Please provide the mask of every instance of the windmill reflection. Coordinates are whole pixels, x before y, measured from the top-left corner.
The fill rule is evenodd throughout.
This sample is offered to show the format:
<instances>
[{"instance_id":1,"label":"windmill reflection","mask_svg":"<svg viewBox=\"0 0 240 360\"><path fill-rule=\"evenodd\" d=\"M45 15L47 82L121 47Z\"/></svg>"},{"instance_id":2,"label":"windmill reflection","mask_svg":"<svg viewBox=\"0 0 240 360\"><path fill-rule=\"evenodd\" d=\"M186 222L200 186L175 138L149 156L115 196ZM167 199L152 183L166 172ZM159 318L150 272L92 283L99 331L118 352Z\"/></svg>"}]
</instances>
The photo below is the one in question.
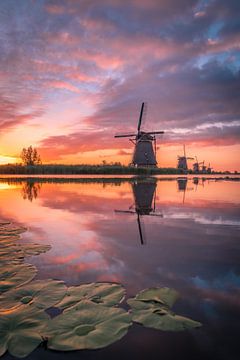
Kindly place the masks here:
<instances>
[{"instance_id":1,"label":"windmill reflection","mask_svg":"<svg viewBox=\"0 0 240 360\"><path fill-rule=\"evenodd\" d=\"M188 182L188 178L178 178L177 180L177 184L178 190L179 192L183 192L183 195L182 204L186 203L185 202L186 191L190 191L195 189L193 187L189 187L187 186Z\"/></svg>"},{"instance_id":2,"label":"windmill reflection","mask_svg":"<svg viewBox=\"0 0 240 360\"><path fill-rule=\"evenodd\" d=\"M37 199L39 193L41 188L41 183L37 182L30 181L26 181L25 183L24 181L21 191L22 195L24 200L27 200L26 199L32 202L34 200L32 199Z\"/></svg>"},{"instance_id":3,"label":"windmill reflection","mask_svg":"<svg viewBox=\"0 0 240 360\"><path fill-rule=\"evenodd\" d=\"M144 223L142 219L143 216L156 216L163 217L163 215L157 212L155 202L156 204L156 194L157 180L153 178L145 180L137 180L132 183L132 187L134 202L129 208L129 210L115 210L116 213L137 214L137 221L140 240L141 244L146 244L146 237L145 232Z\"/></svg>"},{"instance_id":4,"label":"windmill reflection","mask_svg":"<svg viewBox=\"0 0 240 360\"><path fill-rule=\"evenodd\" d=\"M201 185L203 188L206 180L207 179L203 178L199 179L198 177L195 178L193 178L193 183L195 186L195 191L197 191L199 185Z\"/></svg>"}]
</instances>

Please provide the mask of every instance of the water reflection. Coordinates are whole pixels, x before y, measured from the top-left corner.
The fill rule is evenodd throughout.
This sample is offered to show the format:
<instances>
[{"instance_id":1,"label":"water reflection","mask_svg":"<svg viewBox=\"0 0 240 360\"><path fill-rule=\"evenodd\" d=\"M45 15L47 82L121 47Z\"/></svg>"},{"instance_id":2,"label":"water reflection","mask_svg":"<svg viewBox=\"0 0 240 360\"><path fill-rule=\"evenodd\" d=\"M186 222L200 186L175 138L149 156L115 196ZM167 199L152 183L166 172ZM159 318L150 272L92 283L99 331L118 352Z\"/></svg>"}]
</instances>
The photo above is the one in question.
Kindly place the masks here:
<instances>
[{"instance_id":1,"label":"water reflection","mask_svg":"<svg viewBox=\"0 0 240 360\"><path fill-rule=\"evenodd\" d=\"M164 216L156 211L156 194L157 180L154 178L150 178L144 181L140 180L137 180L132 183L132 190L134 199L134 203L129 207L129 210L115 210L116 213L137 214L137 221L140 241L141 245L146 244L146 236L144 224L142 218L144 216L157 216L161 217Z\"/></svg>"},{"instance_id":2,"label":"water reflection","mask_svg":"<svg viewBox=\"0 0 240 360\"><path fill-rule=\"evenodd\" d=\"M21 192L24 200L28 200L31 202L38 197L41 187L42 186L41 183L32 181L25 181L22 186L22 190Z\"/></svg>"},{"instance_id":3,"label":"water reflection","mask_svg":"<svg viewBox=\"0 0 240 360\"><path fill-rule=\"evenodd\" d=\"M239 325L236 320L240 313L240 305L239 301L240 289L239 197L240 181L207 180L192 178L172 179L141 179L126 179L71 179L51 179L31 180L35 184L31 186L29 180L0 180L0 218L7 219L29 226L29 230L24 236L24 241L49 244L53 247L49 252L31 260L38 268L40 280L50 277L63 280L70 284L78 284L82 282L109 281L119 281L125 285L130 297L146 287L165 286L177 289L182 296L176 310L205 324L198 340L188 333L189 341L204 349L205 340L212 339L208 343L215 353L214 343L224 344L226 357L219 355L219 359L231 359L237 358L238 347L232 346L232 339L236 338L236 330ZM142 230L144 221L146 237L141 237L138 222L138 216ZM203 353L201 358L213 358ZM146 247L139 245L147 239ZM160 341L155 339L152 348ZM165 351L162 357L170 358ZM139 343L144 343L144 339L140 337ZM169 349L173 347L171 338Z\"/></svg>"},{"instance_id":4,"label":"water reflection","mask_svg":"<svg viewBox=\"0 0 240 360\"><path fill-rule=\"evenodd\" d=\"M178 190L178 191L183 193L182 202L183 205L185 203L186 191L192 191L194 189L193 186L187 186L188 182L188 178L179 178L178 180L177 178ZM195 184L194 179L192 180L193 184ZM197 186L196 184L195 191L197 191Z\"/></svg>"}]
</instances>

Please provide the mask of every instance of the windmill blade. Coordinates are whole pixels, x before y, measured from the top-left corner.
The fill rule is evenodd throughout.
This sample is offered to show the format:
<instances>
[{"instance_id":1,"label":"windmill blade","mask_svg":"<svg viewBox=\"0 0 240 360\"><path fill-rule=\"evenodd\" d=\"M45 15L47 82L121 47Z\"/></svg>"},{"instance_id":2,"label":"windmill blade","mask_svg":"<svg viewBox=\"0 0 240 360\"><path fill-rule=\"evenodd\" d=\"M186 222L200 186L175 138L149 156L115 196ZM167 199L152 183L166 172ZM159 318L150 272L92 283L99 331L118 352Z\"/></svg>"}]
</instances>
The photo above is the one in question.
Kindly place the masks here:
<instances>
[{"instance_id":1,"label":"windmill blade","mask_svg":"<svg viewBox=\"0 0 240 360\"><path fill-rule=\"evenodd\" d=\"M142 119L144 108L144 103L143 101L141 108L140 115L138 123L138 127L137 130L139 134L141 126Z\"/></svg>"},{"instance_id":2,"label":"windmill blade","mask_svg":"<svg viewBox=\"0 0 240 360\"><path fill-rule=\"evenodd\" d=\"M162 213L152 212L154 213L150 213L149 216L155 216L163 218L163 214Z\"/></svg>"},{"instance_id":3,"label":"windmill blade","mask_svg":"<svg viewBox=\"0 0 240 360\"><path fill-rule=\"evenodd\" d=\"M132 214L136 214L136 212L135 211L125 210L114 210L116 214L117 213L125 213Z\"/></svg>"},{"instance_id":4,"label":"windmill blade","mask_svg":"<svg viewBox=\"0 0 240 360\"><path fill-rule=\"evenodd\" d=\"M148 103L146 102L144 102L144 107L142 116L141 125L141 130L145 124L146 120L146 118L148 107Z\"/></svg>"},{"instance_id":5,"label":"windmill blade","mask_svg":"<svg viewBox=\"0 0 240 360\"><path fill-rule=\"evenodd\" d=\"M146 239L145 232L144 223L141 223L140 216L141 215L137 214L137 220L139 233L140 239L140 241L142 245L146 244Z\"/></svg>"},{"instance_id":6,"label":"windmill blade","mask_svg":"<svg viewBox=\"0 0 240 360\"><path fill-rule=\"evenodd\" d=\"M131 137L135 137L138 135L136 134L117 134L113 136L116 138Z\"/></svg>"},{"instance_id":7,"label":"windmill blade","mask_svg":"<svg viewBox=\"0 0 240 360\"><path fill-rule=\"evenodd\" d=\"M164 134L164 131L153 131L149 132L146 132L146 134L151 134L149 135L154 134Z\"/></svg>"}]
</instances>

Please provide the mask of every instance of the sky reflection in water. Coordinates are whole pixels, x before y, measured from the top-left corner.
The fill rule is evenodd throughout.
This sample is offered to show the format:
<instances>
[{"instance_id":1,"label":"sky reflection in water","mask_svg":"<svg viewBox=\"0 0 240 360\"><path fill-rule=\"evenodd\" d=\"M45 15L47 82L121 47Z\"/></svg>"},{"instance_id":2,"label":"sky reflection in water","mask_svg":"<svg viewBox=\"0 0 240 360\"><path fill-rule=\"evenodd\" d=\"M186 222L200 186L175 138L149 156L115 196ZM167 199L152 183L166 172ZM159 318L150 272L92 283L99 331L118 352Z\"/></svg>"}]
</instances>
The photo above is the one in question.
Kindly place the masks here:
<instances>
[{"instance_id":1,"label":"sky reflection in water","mask_svg":"<svg viewBox=\"0 0 240 360\"><path fill-rule=\"evenodd\" d=\"M117 281L126 286L129 296L135 295L138 290L153 286L162 286L173 287L181 293L181 299L177 306L183 315L189 316L209 326L202 333L203 337L220 329L228 329L228 333L235 332L237 324L232 319L234 312L240 314L240 245L238 240L240 224L239 217L239 197L240 181L219 181L170 180L124 181L111 182L108 178L107 182L51 182L4 180L0 181L0 218L5 218L29 226L29 231L22 236L25 241L49 244L53 247L48 253L32 258L30 262L37 266L39 279L50 277L63 280L70 284L95 281ZM228 357L234 355L234 347L225 351Z\"/></svg>"}]
</instances>

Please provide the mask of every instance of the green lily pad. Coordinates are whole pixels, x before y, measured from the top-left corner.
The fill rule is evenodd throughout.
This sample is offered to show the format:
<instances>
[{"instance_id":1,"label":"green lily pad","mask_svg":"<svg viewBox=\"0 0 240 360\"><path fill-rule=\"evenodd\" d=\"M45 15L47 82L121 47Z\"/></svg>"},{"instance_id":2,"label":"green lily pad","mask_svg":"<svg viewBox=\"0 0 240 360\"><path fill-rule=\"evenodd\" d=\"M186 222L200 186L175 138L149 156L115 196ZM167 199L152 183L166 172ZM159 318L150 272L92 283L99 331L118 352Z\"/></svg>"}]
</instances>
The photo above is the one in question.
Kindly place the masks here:
<instances>
[{"instance_id":1,"label":"green lily pad","mask_svg":"<svg viewBox=\"0 0 240 360\"><path fill-rule=\"evenodd\" d=\"M43 340L41 334L42 330L49 318L47 314L43 311L37 309L33 307L26 306L22 306L14 310L0 313L0 357L8 350L13 356L22 358L30 354Z\"/></svg>"},{"instance_id":2,"label":"green lily pad","mask_svg":"<svg viewBox=\"0 0 240 360\"><path fill-rule=\"evenodd\" d=\"M0 296L0 308L5 309L10 309L14 307L18 307L24 304L28 304L36 307L40 309L46 309L53 306L63 298L67 290L67 288L63 281L47 279L45 280L40 280L34 281L26 285L10 290L6 292Z\"/></svg>"},{"instance_id":3,"label":"green lily pad","mask_svg":"<svg viewBox=\"0 0 240 360\"><path fill-rule=\"evenodd\" d=\"M12 265L12 264L8 266L7 265L0 267L0 293L11 289L12 288L20 286L29 282L34 278L37 272L37 271L36 267L30 264L26 264Z\"/></svg>"},{"instance_id":4,"label":"green lily pad","mask_svg":"<svg viewBox=\"0 0 240 360\"><path fill-rule=\"evenodd\" d=\"M8 264L19 264L23 262L24 258L24 253L19 246L15 245L12 245L8 246L0 247L0 263L1 265Z\"/></svg>"},{"instance_id":5,"label":"green lily pad","mask_svg":"<svg viewBox=\"0 0 240 360\"><path fill-rule=\"evenodd\" d=\"M4 236L0 236L0 246L8 246L6 245L16 244L16 241L19 240L20 236L18 235L9 235L11 236L7 235L8 236L2 235Z\"/></svg>"},{"instance_id":6,"label":"green lily pad","mask_svg":"<svg viewBox=\"0 0 240 360\"><path fill-rule=\"evenodd\" d=\"M12 244L16 244L16 242L20 239L20 235L3 235L1 236L0 237L0 246L6 246Z\"/></svg>"},{"instance_id":7,"label":"green lily pad","mask_svg":"<svg viewBox=\"0 0 240 360\"><path fill-rule=\"evenodd\" d=\"M131 308L132 317L133 321L141 324L147 327L153 328L165 331L180 331L200 327L202 324L186 317L180 316L171 311L170 308L173 305L177 298L177 292L174 290L166 288L154 288L152 289L147 289L137 294L135 298L129 299L127 301Z\"/></svg>"},{"instance_id":8,"label":"green lily pad","mask_svg":"<svg viewBox=\"0 0 240 360\"><path fill-rule=\"evenodd\" d=\"M30 244L32 243L28 244L24 243L26 244L21 244L21 248L24 252L25 256L35 256L48 251L51 249L51 245L47 245L35 244L36 243Z\"/></svg>"},{"instance_id":9,"label":"green lily pad","mask_svg":"<svg viewBox=\"0 0 240 360\"><path fill-rule=\"evenodd\" d=\"M75 305L80 301L85 300L89 300L94 303L101 304L108 306L112 306L116 305L121 302L124 298L125 294L125 290L120 284L112 283L91 283L89 284L85 284L78 286L69 287L67 291L66 295L60 303L55 306L60 307L58 308L65 309L71 307Z\"/></svg>"},{"instance_id":10,"label":"green lily pad","mask_svg":"<svg viewBox=\"0 0 240 360\"><path fill-rule=\"evenodd\" d=\"M152 288L146 289L138 293L135 298L137 300L143 301L158 302L166 305L170 307L174 306L173 305L176 301L179 296L177 292L173 289L168 288L164 287L165 288Z\"/></svg>"},{"instance_id":11,"label":"green lily pad","mask_svg":"<svg viewBox=\"0 0 240 360\"><path fill-rule=\"evenodd\" d=\"M48 324L46 334L48 341L47 345L49 349L67 351L85 349L95 349L102 348L122 338L126 334L131 323L131 319L130 314L122 309L114 307L109 307L97 304L90 301L83 301L79 303L77 308L65 312L49 321Z\"/></svg>"},{"instance_id":12,"label":"green lily pad","mask_svg":"<svg viewBox=\"0 0 240 360\"><path fill-rule=\"evenodd\" d=\"M28 230L26 228L19 226L11 224L0 225L0 236L4 236L15 235L20 234Z\"/></svg>"},{"instance_id":13,"label":"green lily pad","mask_svg":"<svg viewBox=\"0 0 240 360\"><path fill-rule=\"evenodd\" d=\"M10 264L18 264L22 262L23 262L25 256L34 256L48 251L51 249L51 245L31 244L25 244L27 243L22 244L20 243L16 244L16 239L13 237L8 238L6 237L0 241L0 264L2 265L5 263Z\"/></svg>"}]
</instances>

